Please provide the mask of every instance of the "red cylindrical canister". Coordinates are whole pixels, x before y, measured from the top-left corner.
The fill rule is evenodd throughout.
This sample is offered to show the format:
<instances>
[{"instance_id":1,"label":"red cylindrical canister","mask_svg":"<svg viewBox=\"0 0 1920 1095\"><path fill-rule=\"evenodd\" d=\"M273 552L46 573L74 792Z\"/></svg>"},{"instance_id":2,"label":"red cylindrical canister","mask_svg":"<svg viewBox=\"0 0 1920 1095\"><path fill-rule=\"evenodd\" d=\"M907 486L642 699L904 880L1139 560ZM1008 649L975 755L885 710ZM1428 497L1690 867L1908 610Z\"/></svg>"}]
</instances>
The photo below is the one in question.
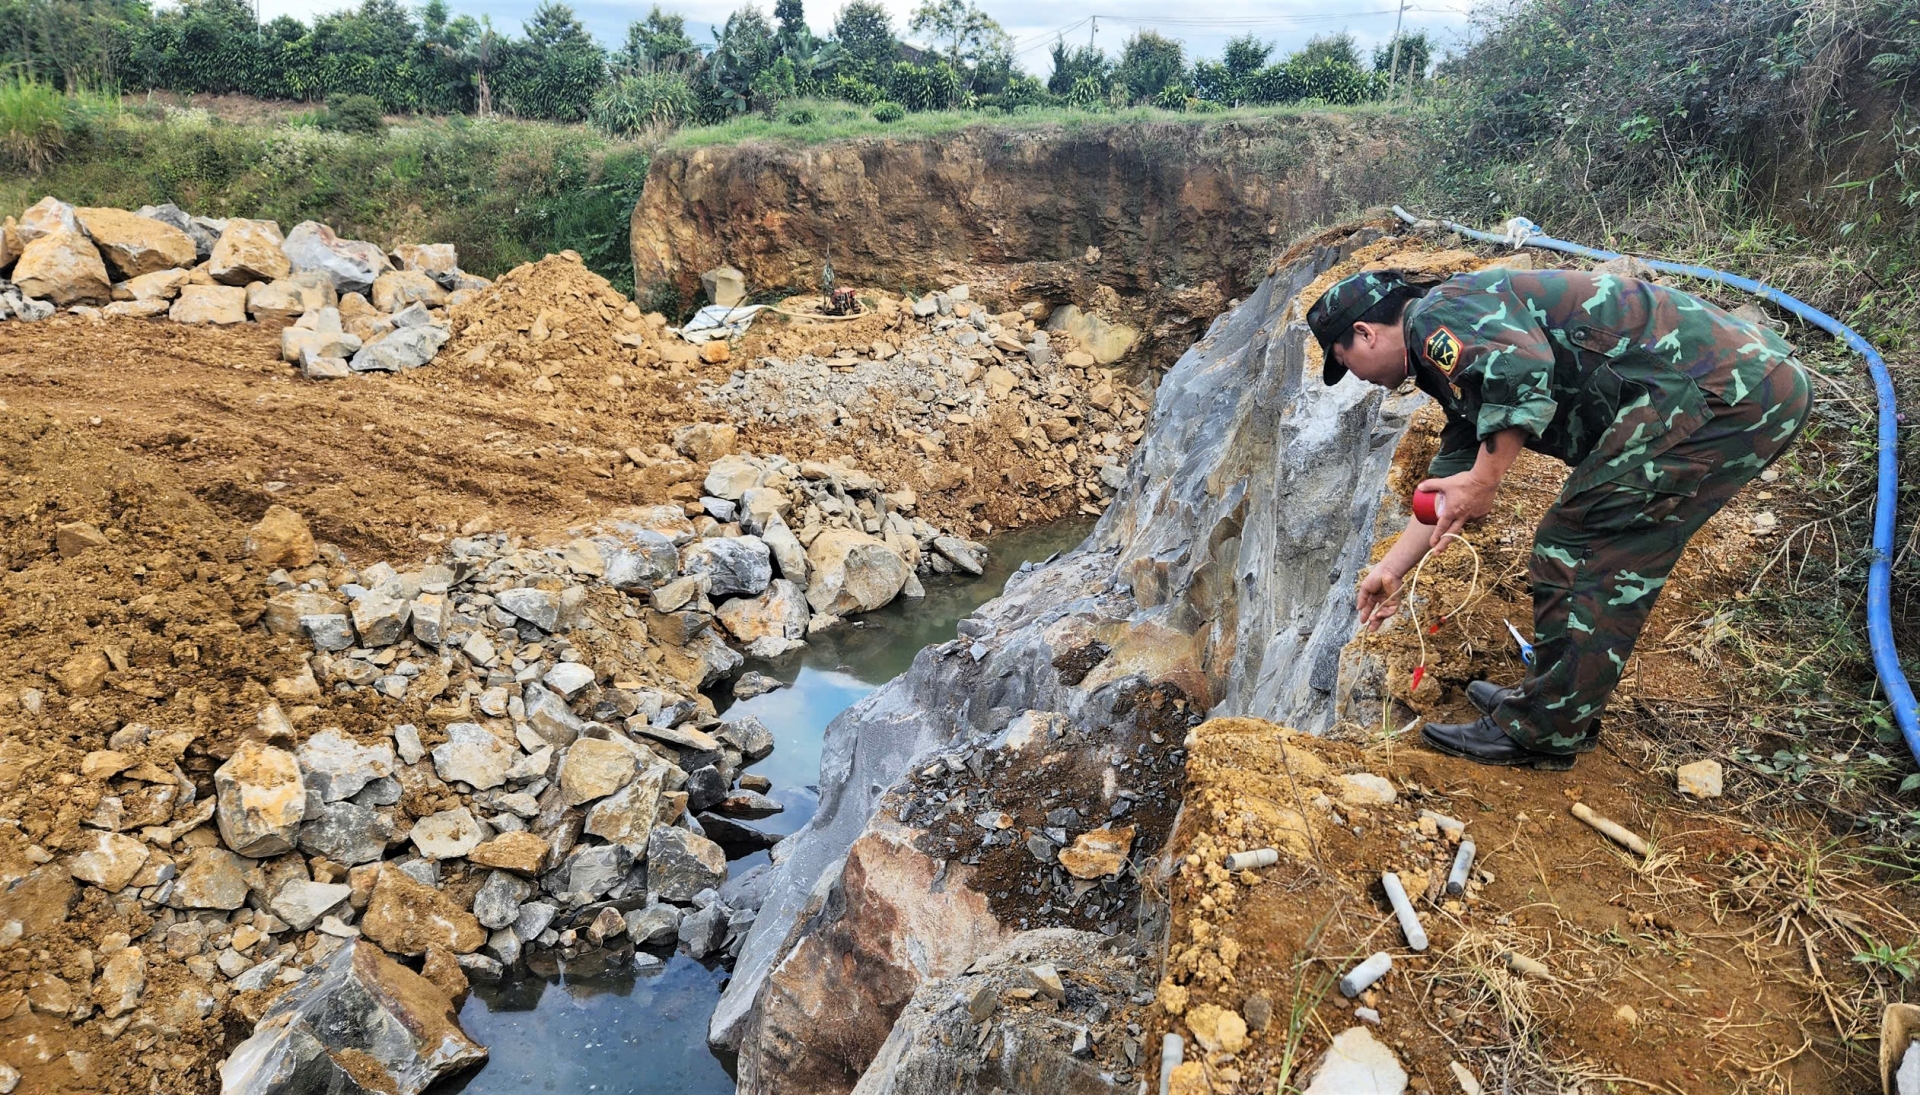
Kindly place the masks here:
<instances>
[{"instance_id":1,"label":"red cylindrical canister","mask_svg":"<svg viewBox=\"0 0 1920 1095\"><path fill-rule=\"evenodd\" d=\"M1412 511L1419 523L1431 525L1438 523L1440 513L1443 508L1442 496L1439 492L1427 490L1416 490L1412 498Z\"/></svg>"}]
</instances>

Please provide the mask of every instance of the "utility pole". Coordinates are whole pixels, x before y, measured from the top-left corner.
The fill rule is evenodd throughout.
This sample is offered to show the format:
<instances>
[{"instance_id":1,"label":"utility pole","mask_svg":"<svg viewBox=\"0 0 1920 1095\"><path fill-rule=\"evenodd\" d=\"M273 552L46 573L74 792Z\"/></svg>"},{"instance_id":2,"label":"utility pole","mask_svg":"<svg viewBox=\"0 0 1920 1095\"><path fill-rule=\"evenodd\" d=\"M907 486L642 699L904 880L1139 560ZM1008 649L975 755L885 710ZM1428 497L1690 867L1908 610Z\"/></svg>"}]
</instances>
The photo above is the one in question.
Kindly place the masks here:
<instances>
[{"instance_id":1,"label":"utility pole","mask_svg":"<svg viewBox=\"0 0 1920 1095\"><path fill-rule=\"evenodd\" d=\"M1097 32L1097 15L1091 18L1090 34L1089 41L1089 50L1094 49Z\"/></svg>"},{"instance_id":2,"label":"utility pole","mask_svg":"<svg viewBox=\"0 0 1920 1095\"><path fill-rule=\"evenodd\" d=\"M1393 38L1389 69L1389 97L1390 99L1397 82L1401 43L1401 28L1406 6L1405 0L1400 1Z\"/></svg>"}]
</instances>

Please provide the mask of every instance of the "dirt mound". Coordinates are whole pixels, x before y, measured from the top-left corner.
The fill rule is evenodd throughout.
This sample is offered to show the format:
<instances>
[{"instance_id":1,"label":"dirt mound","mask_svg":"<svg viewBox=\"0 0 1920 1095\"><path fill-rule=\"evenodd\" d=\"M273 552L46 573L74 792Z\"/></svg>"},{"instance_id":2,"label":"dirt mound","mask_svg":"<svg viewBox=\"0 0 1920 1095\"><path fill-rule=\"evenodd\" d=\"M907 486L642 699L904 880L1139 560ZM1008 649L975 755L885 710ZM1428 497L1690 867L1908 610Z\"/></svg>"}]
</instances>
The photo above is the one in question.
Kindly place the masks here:
<instances>
[{"instance_id":1,"label":"dirt mound","mask_svg":"<svg viewBox=\"0 0 1920 1095\"><path fill-rule=\"evenodd\" d=\"M187 850L165 839L150 840L144 864L120 893L72 889L63 857L106 832L136 833L177 820L210 794L215 754L253 723L270 678L293 670L299 659L247 625L258 617L259 568L239 558L246 532L196 498L170 470L47 415L11 412L0 426L0 461L10 472L0 486L0 615L12 622L0 635L0 830L0 878L9 919L25 916L32 952L16 951L0 983L0 1061L22 1070L25 1090L207 1090L224 1036L219 990L188 970L187 956L142 938L156 923L140 906ZM137 1015L95 1005L112 997L113 958L133 940L143 949L145 987ZM110 745L129 762L119 775L101 776L83 758Z\"/></svg>"},{"instance_id":2,"label":"dirt mound","mask_svg":"<svg viewBox=\"0 0 1920 1095\"><path fill-rule=\"evenodd\" d=\"M448 362L506 376L543 395L553 393L565 382L606 385L608 375L660 357L642 352L645 342L657 339L664 321L655 314L650 324L640 309L569 252L517 267L476 296L449 309L453 338L446 351Z\"/></svg>"}]
</instances>

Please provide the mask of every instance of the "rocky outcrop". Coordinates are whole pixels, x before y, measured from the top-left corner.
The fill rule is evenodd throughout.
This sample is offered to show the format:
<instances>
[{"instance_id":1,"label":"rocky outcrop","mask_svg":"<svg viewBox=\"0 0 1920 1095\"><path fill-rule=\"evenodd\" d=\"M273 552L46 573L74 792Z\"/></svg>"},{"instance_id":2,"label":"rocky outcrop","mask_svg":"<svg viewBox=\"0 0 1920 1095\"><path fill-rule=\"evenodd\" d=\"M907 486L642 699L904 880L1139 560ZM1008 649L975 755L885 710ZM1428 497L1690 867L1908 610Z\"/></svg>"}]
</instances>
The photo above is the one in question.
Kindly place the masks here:
<instances>
[{"instance_id":1,"label":"rocky outcrop","mask_svg":"<svg viewBox=\"0 0 1920 1095\"><path fill-rule=\"evenodd\" d=\"M819 271L829 256L841 283L925 287L969 281L982 298L1041 299L1056 305L1106 300L1112 316L1140 332L1132 361L1168 365L1232 299L1243 296L1264 273L1276 242L1396 194L1414 166L1394 152L1404 123L1391 117L1322 114L1255 120L1197 120L1062 127L997 124L923 138L865 138L802 147L756 143L665 150L655 158L630 226L637 286L671 290L689 303L702 295L701 273L725 264L738 268L752 287L818 291Z\"/></svg>"},{"instance_id":2,"label":"rocky outcrop","mask_svg":"<svg viewBox=\"0 0 1920 1095\"><path fill-rule=\"evenodd\" d=\"M944 910L968 900L967 844L923 839L914 844L945 890L900 897L889 910L870 896L865 851L904 823L939 837L953 829L930 811L986 786L1033 858L1048 861L1073 835L1108 825L1109 819L1049 813L1044 782L1018 801L1001 792L1019 782L977 767L1037 742L1047 754L1103 763L1113 784L1064 796L1082 808L1105 805L1141 776L1132 755L1152 757L1146 737L1173 749L1200 712L1257 714L1310 732L1330 725L1339 654L1351 631L1353 583L1366 561L1381 482L1410 409L1355 381L1325 389L1293 297L1343 252L1330 245L1293 256L1166 373L1144 438L1113 504L1085 545L1060 560L1016 574L1003 595L960 624L961 639L921 651L908 672L838 717L825 734L818 813L784 844L760 913L710 1028L713 1041L739 1047L741 1092L790 1091L845 1091L879 1047L913 987L964 968L968 946L948 929L933 953L925 933L901 928L931 903ZM792 985L828 967L842 972L830 1036L822 1032L824 1019ZM940 789L915 787L971 765L974 773ZM1063 870L1036 883L1049 896L1069 876ZM984 923L971 931L980 946L1001 936ZM1020 911L1037 928L1062 912ZM1163 721L1143 723L1140 710L1149 699ZM1001 932L1015 905L996 907Z\"/></svg>"},{"instance_id":3,"label":"rocky outcrop","mask_svg":"<svg viewBox=\"0 0 1920 1095\"><path fill-rule=\"evenodd\" d=\"M386 956L379 948L358 941L341 944L330 959L275 1000L250 1036L220 1067L223 1095L419 1095L439 1077L485 1060L487 1050L467 1037L457 1022L452 1001L441 988Z\"/></svg>"}]
</instances>

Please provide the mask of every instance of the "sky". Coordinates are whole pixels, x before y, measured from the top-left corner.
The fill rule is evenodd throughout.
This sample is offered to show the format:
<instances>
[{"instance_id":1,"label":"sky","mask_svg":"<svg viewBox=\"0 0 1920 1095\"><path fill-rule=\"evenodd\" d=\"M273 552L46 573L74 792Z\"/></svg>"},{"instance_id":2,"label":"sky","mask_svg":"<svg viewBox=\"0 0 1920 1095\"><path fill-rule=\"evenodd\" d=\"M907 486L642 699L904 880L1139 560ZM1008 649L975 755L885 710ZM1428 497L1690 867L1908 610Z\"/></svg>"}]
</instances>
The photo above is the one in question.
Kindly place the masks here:
<instances>
[{"instance_id":1,"label":"sky","mask_svg":"<svg viewBox=\"0 0 1920 1095\"><path fill-rule=\"evenodd\" d=\"M1079 0L975 0L1013 36L1021 68L1044 79L1050 69L1048 49L1063 30L1071 45L1092 41L1114 57L1135 30L1154 29L1187 44L1189 57L1217 58L1228 39L1246 32L1276 44L1279 55L1297 49L1316 34L1351 30L1366 58L1375 44L1391 40L1398 0L1337 0L1332 6L1307 0L1217 0L1201 8L1146 0L1102 0L1095 6ZM653 1L567 0L591 33L609 49L623 43L628 22L645 17ZM1405 12L1405 28L1426 29L1442 50L1463 41L1469 0L1419 0ZM662 8L686 16L690 36L703 45L712 42L710 27L723 23L730 12L752 0L663 0ZM539 0L448 0L455 13L491 16L496 27L516 30ZM353 0L257 0L264 21L286 13L308 22L315 15L354 5ZM844 0L807 0L808 23L818 34L827 34ZM881 0L894 16L896 32L911 41L917 39L905 30L917 0ZM771 16L773 0L758 0L762 10ZM1096 28L1088 19L1089 8L1099 11Z\"/></svg>"}]
</instances>

